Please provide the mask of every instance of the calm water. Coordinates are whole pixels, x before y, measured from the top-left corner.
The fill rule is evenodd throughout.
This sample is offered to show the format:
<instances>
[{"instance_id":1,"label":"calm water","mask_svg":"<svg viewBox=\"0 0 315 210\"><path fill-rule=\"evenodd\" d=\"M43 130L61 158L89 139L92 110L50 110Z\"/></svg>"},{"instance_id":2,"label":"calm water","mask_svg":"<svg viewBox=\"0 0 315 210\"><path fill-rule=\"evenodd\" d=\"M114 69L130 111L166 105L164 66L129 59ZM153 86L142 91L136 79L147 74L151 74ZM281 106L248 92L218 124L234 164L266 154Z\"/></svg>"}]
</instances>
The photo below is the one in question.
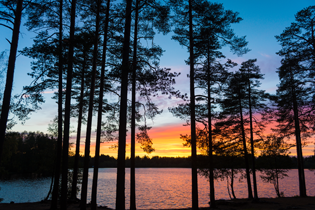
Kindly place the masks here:
<instances>
[{"instance_id":1,"label":"calm water","mask_svg":"<svg viewBox=\"0 0 315 210\"><path fill-rule=\"evenodd\" d=\"M184 168L138 168L136 171L136 184L137 208L142 209L149 208L153 209L162 208L182 208L191 206L191 170ZM47 195L50 185L50 179L42 179L38 180L19 180L0 182L0 198L4 198L3 202L7 203L11 201L18 202L32 202L39 201ZM98 204L107 206L111 208L115 208L116 169L108 168L110 169L100 169L98 185ZM297 170L293 169L288 172L288 177L280 181L280 190L283 191L285 196L293 196L298 195L298 187ZM199 176L198 182L199 190L199 204L202 208L208 206L209 198L209 185L207 181L204 177ZM264 183L259 179L259 171L257 175L258 181L258 193L260 197L277 197L272 184ZM315 173L305 169L305 174L307 189L308 196L315 196ZM215 187L216 199L230 199L226 187L226 181L215 181ZM247 193L246 184L245 180L240 183L236 178L235 183L235 193L237 198L247 198ZM129 169L126 169L126 207L129 208ZM89 190L88 197L90 198L92 171L90 168L89 185Z\"/></svg>"}]
</instances>

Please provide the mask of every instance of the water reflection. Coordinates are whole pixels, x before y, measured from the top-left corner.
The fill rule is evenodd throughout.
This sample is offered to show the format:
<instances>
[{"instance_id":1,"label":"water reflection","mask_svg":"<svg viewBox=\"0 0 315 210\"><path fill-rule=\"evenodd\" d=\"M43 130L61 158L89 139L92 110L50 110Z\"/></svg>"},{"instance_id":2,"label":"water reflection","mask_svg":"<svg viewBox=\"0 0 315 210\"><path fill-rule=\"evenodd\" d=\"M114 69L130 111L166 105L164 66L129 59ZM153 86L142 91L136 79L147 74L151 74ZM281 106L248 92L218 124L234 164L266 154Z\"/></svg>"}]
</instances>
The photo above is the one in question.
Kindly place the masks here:
<instances>
[{"instance_id":1,"label":"water reflection","mask_svg":"<svg viewBox=\"0 0 315 210\"><path fill-rule=\"evenodd\" d=\"M137 208L141 209L182 208L191 206L191 170L184 168L138 168L136 171L136 197ZM4 198L3 202L7 203L11 201L18 202L34 202L43 199L46 195L49 189L50 179L42 179L37 181L21 180L0 182L0 198ZM98 196L97 200L99 205L107 206L111 208L115 208L116 182L116 169L110 168L105 169L100 169L98 185ZM297 169L288 171L288 177L280 181L280 190L283 191L285 196L293 196L298 195L298 186ZM200 207L207 207L209 200L209 184L205 178L199 176L198 182L199 192L199 203ZM260 180L258 171L257 175L258 193L259 197L277 197L272 184L264 183ZM216 199L230 199L228 195L226 181L215 181L215 189ZM307 193L310 196L315 196L315 179L313 179L314 173L307 170L305 170ZM236 177L235 182L235 194L237 198L247 198L246 181L240 183ZM129 194L130 190L129 185L129 169L126 169L126 208L129 208ZM90 202L93 169L89 169L89 173L88 202Z\"/></svg>"},{"instance_id":2,"label":"water reflection","mask_svg":"<svg viewBox=\"0 0 315 210\"><path fill-rule=\"evenodd\" d=\"M191 170L184 168L136 168L136 199L137 208L144 209L150 208L151 209L183 208L191 206ZM100 175L98 197L98 203L101 205L105 205L111 208L115 208L115 197L116 169L100 169ZM297 170L293 169L288 172L288 177L280 181L280 190L283 191L285 196L293 196L298 195L298 187ZM198 179L199 203L200 207L207 207L209 200L209 184L206 179L206 178L199 176ZM259 177L260 173L257 173L258 195L261 197L276 197L276 194L273 185L268 183L263 183ZM215 183L215 189L216 199L230 199L228 195L226 181L217 180ZM310 197L315 195L315 180L313 179L314 173L307 170L305 170L307 193ZM239 183L236 177L234 186L236 198L247 198L247 193L246 184L245 180ZM129 194L130 190L129 181L130 176L129 174L130 170L126 168L126 208L129 208ZM90 176L89 183L91 184L92 170L90 170ZM89 187L89 194L91 190L91 185ZM104 185L108 187L103 188Z\"/></svg>"},{"instance_id":3,"label":"water reflection","mask_svg":"<svg viewBox=\"0 0 315 210\"><path fill-rule=\"evenodd\" d=\"M45 178L43 179L38 179L34 180L30 179L21 179L6 181L0 181L0 198L1 198L5 199L1 202L5 203L8 203L12 201L16 203L27 202L36 202L44 199L47 195L49 191L51 182L51 178Z\"/></svg>"}]
</instances>

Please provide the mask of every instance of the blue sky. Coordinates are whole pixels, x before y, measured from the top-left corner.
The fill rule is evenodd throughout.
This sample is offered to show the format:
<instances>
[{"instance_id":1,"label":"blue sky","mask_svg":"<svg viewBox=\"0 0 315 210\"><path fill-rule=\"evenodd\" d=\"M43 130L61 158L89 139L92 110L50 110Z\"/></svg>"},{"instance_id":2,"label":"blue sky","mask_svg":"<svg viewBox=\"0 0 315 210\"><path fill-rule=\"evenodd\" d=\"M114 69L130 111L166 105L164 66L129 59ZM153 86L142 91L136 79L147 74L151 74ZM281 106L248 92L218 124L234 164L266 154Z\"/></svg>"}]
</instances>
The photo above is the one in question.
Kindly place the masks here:
<instances>
[{"instance_id":1,"label":"blue sky","mask_svg":"<svg viewBox=\"0 0 315 210\"><path fill-rule=\"evenodd\" d=\"M280 49L280 45L276 42L275 35L279 34L294 21L294 15L302 9L315 3L314 0L266 0L262 1L252 0L217 0L213 2L223 3L224 8L239 12L239 16L243 18L241 22L232 26L238 36L246 36L248 43L248 47L252 50L242 57L238 57L230 53L228 48L222 49L227 58L229 58L238 63L251 59L257 58L257 63L260 67L263 74L265 74L265 79L262 83L261 88L266 90L271 93L274 93L278 82L278 77L275 71L280 65L280 57L275 54ZM185 64L184 60L188 58L188 54L187 49L181 46L176 42L171 39L171 34L165 36L158 34L154 41L162 47L165 51L160 63L161 67L169 67L174 71L182 73L177 82L176 87L183 92L189 93L189 81L186 76L190 67ZM57 112L57 106L55 102L49 98L53 95L51 94L46 94L46 103L42 106L42 110L31 115L31 119L27 121L24 125L18 124L12 129L16 131L47 131L47 124L53 119ZM31 78L26 73L31 71L30 66L31 60L22 56L18 56L16 64L13 94L20 93L23 86L27 85L31 82ZM173 105L176 101L168 101L164 100L159 102L164 108L164 113L151 122L154 127L171 125L184 123L167 112L167 107ZM36 34L28 32L23 25L21 28L21 34L19 42L19 49L32 45L32 39ZM9 45L5 39L11 39L11 32L7 29L0 26L1 33L0 38L0 51L7 50L7 55L9 52Z\"/></svg>"}]
</instances>

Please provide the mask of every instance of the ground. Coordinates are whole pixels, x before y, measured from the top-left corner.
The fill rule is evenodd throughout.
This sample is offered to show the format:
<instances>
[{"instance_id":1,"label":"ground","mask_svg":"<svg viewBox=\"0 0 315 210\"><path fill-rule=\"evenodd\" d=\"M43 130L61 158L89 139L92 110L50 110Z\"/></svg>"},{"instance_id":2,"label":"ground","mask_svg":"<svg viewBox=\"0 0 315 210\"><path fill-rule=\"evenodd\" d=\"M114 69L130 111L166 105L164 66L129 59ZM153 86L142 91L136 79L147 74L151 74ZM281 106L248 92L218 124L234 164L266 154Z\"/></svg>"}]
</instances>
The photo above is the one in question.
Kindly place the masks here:
<instances>
[{"instance_id":1,"label":"ground","mask_svg":"<svg viewBox=\"0 0 315 210\"><path fill-rule=\"evenodd\" d=\"M283 198L261 198L258 202L254 202L244 199L240 199L228 201L217 201L217 208L214 210L289 210L293 209L308 210L315 210L315 197L308 197L304 198L296 197L287 197ZM27 203L5 204L0 204L0 209L3 210L50 210L50 202L38 202L36 203ZM80 210L78 204L70 204L67 209L70 210ZM99 210L105 210L109 208L103 207L98 207ZM205 210L210 208L199 208ZM189 209L180 209L183 210L190 210ZM90 210L89 205L87 210Z\"/></svg>"}]
</instances>

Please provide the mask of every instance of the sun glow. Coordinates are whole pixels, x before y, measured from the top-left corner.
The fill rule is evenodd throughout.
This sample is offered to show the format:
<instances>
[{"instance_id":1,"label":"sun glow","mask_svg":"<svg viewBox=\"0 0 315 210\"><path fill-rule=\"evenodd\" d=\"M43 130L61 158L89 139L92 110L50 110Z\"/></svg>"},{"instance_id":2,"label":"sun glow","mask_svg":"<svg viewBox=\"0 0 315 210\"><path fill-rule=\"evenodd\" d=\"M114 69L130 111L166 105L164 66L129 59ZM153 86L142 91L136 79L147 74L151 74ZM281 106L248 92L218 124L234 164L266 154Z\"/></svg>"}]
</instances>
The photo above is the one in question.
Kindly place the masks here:
<instances>
[{"instance_id":1,"label":"sun glow","mask_svg":"<svg viewBox=\"0 0 315 210\"><path fill-rule=\"evenodd\" d=\"M136 143L136 155L141 157L146 155L150 157L156 156L175 157L187 157L191 155L191 148L183 146L184 141L180 138L180 134L190 134L190 126L182 126L182 124L176 125L171 125L153 128L149 131L149 135L153 142L153 148L156 150L150 154L145 153L140 147L140 143ZM113 145L117 145L117 141L112 142L105 142L101 144L100 153L106 155L112 156L117 158L117 149L112 148ZM314 155L314 145L309 144L303 147L303 156L307 156ZM128 134L126 141L126 157L130 157L130 134ZM95 157L95 142L92 142L90 149L90 156ZM84 155L84 144L85 138L81 138L80 155ZM290 150L290 156L296 156L296 147L292 147ZM74 152L74 147L70 150ZM291 139L292 143L295 139ZM202 151L198 151L199 155Z\"/></svg>"}]
</instances>

